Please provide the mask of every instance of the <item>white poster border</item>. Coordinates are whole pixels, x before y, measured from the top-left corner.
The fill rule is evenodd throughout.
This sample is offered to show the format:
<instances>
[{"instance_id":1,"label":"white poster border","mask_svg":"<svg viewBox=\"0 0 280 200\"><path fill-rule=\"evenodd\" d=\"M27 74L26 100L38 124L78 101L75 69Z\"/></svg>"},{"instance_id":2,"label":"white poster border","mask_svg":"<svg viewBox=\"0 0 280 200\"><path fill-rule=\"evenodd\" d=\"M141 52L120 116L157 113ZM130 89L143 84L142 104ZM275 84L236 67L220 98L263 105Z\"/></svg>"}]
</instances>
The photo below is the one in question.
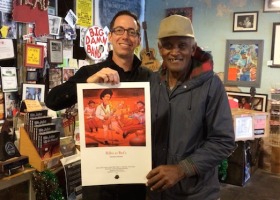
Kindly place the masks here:
<instances>
[{"instance_id":1,"label":"white poster border","mask_svg":"<svg viewBox=\"0 0 280 200\"><path fill-rule=\"evenodd\" d=\"M82 186L118 184L146 184L146 176L152 167L151 148L151 126L150 95L150 86L148 82L130 82L128 83L121 83L116 85L106 84L85 83L77 84L79 119L80 138L81 158ZM89 89L109 89L127 88L132 89L143 89L144 93L145 111L145 145L141 146L117 146L87 147L86 142L86 136L84 110L86 102L84 98L85 91Z\"/></svg>"}]
</instances>

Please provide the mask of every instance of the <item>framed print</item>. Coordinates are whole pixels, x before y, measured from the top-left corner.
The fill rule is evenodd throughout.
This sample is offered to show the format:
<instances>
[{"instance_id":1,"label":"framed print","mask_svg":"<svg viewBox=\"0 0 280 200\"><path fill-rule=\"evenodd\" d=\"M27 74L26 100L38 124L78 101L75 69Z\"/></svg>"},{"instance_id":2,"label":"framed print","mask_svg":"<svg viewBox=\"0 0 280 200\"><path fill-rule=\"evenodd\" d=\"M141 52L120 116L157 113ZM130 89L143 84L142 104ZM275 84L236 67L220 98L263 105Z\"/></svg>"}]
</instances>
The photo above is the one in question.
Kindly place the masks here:
<instances>
[{"instance_id":1,"label":"framed print","mask_svg":"<svg viewBox=\"0 0 280 200\"><path fill-rule=\"evenodd\" d=\"M233 15L233 32L252 32L257 31L258 25L258 11L253 11L255 12L234 12Z\"/></svg>"},{"instance_id":2,"label":"framed print","mask_svg":"<svg viewBox=\"0 0 280 200\"><path fill-rule=\"evenodd\" d=\"M26 43L25 45L25 49L24 64L26 67L41 68L43 68L44 62L44 47L40 45L38 45Z\"/></svg>"},{"instance_id":3,"label":"framed print","mask_svg":"<svg viewBox=\"0 0 280 200\"><path fill-rule=\"evenodd\" d=\"M62 68L50 68L49 71L49 89L51 89L56 86L62 84Z\"/></svg>"},{"instance_id":4,"label":"framed print","mask_svg":"<svg viewBox=\"0 0 280 200\"><path fill-rule=\"evenodd\" d=\"M63 68L63 82L68 81L68 79L74 75L76 71L76 69L74 68Z\"/></svg>"},{"instance_id":5,"label":"framed print","mask_svg":"<svg viewBox=\"0 0 280 200\"><path fill-rule=\"evenodd\" d=\"M273 23L273 27L272 40L272 44L271 57L273 64L272 66L275 67L280 67L280 23Z\"/></svg>"},{"instance_id":6,"label":"framed print","mask_svg":"<svg viewBox=\"0 0 280 200\"><path fill-rule=\"evenodd\" d=\"M62 18L60 17L55 16L51 15L48 15L49 25L49 34L52 35L59 35L60 29Z\"/></svg>"},{"instance_id":7,"label":"framed print","mask_svg":"<svg viewBox=\"0 0 280 200\"><path fill-rule=\"evenodd\" d=\"M37 75L38 75L37 71L26 71L26 81L37 81Z\"/></svg>"},{"instance_id":8,"label":"framed print","mask_svg":"<svg viewBox=\"0 0 280 200\"><path fill-rule=\"evenodd\" d=\"M81 161L83 186L93 185L145 183L145 177L151 168L151 142L150 95L149 82L132 82L130 83L121 83L117 85L87 83L77 84L77 89L79 118L81 157ZM89 171L97 175L93 178L88 176ZM134 158L137 154L137 159Z\"/></svg>"},{"instance_id":9,"label":"framed print","mask_svg":"<svg viewBox=\"0 0 280 200\"><path fill-rule=\"evenodd\" d=\"M57 0L49 0L48 10L48 14L51 15L57 15Z\"/></svg>"},{"instance_id":10,"label":"framed print","mask_svg":"<svg viewBox=\"0 0 280 200\"><path fill-rule=\"evenodd\" d=\"M48 55L49 63L54 64L59 64L63 63L63 45L62 40L60 40L48 39Z\"/></svg>"},{"instance_id":11,"label":"framed print","mask_svg":"<svg viewBox=\"0 0 280 200\"><path fill-rule=\"evenodd\" d=\"M239 108L248 109L264 112L268 111L267 110L267 106L268 96L267 94L255 94L253 98L252 98L250 93L240 92L227 92L227 95L233 98L238 100L238 102Z\"/></svg>"},{"instance_id":12,"label":"framed print","mask_svg":"<svg viewBox=\"0 0 280 200\"><path fill-rule=\"evenodd\" d=\"M17 71L16 68L17 67L1 67L1 74L2 86L2 90L3 92L7 92L18 91Z\"/></svg>"},{"instance_id":13,"label":"framed print","mask_svg":"<svg viewBox=\"0 0 280 200\"><path fill-rule=\"evenodd\" d=\"M9 59L15 58L14 45L13 40L11 39L0 39L0 60Z\"/></svg>"},{"instance_id":14,"label":"framed print","mask_svg":"<svg viewBox=\"0 0 280 200\"><path fill-rule=\"evenodd\" d=\"M263 40L227 40L226 45L226 49L225 72L224 81L225 85L229 85L245 87L260 87L261 73L262 68L263 52Z\"/></svg>"},{"instance_id":15,"label":"framed print","mask_svg":"<svg viewBox=\"0 0 280 200\"><path fill-rule=\"evenodd\" d=\"M27 99L32 100L38 100L40 102L44 102L45 90L45 85L41 84L23 84L22 99L23 100Z\"/></svg>"},{"instance_id":16,"label":"framed print","mask_svg":"<svg viewBox=\"0 0 280 200\"><path fill-rule=\"evenodd\" d=\"M280 12L280 6L276 6L272 4L273 0L264 0L264 6L263 11L266 12Z\"/></svg>"},{"instance_id":17,"label":"framed print","mask_svg":"<svg viewBox=\"0 0 280 200\"><path fill-rule=\"evenodd\" d=\"M5 118L7 119L11 119L16 116L19 110L19 103L18 92L5 92L4 94L5 114Z\"/></svg>"},{"instance_id":18,"label":"framed print","mask_svg":"<svg viewBox=\"0 0 280 200\"><path fill-rule=\"evenodd\" d=\"M172 8L166 9L166 17L168 17L168 16L176 14L181 15L187 17L192 21L192 7L185 7L183 8Z\"/></svg>"}]
</instances>

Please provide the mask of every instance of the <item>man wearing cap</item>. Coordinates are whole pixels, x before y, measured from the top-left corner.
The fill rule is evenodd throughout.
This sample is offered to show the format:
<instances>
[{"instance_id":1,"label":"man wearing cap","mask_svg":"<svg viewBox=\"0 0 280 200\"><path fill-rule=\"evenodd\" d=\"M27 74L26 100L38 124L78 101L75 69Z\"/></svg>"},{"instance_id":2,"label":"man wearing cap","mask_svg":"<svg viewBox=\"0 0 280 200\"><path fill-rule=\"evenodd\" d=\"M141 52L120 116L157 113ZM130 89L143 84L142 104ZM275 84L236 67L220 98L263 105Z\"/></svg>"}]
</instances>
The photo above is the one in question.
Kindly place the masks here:
<instances>
[{"instance_id":1,"label":"man wearing cap","mask_svg":"<svg viewBox=\"0 0 280 200\"><path fill-rule=\"evenodd\" d=\"M147 174L147 185L149 189L149 200L171 199L182 200L215 200L219 199L219 190L220 186L218 178L218 165L231 154L235 145L233 123L231 113L227 96L222 83L218 76L213 71L213 61L211 55L203 51L197 46L193 29L191 22L188 18L178 15L172 15L162 20L160 24L158 35L158 48L163 60L163 63L159 71L154 74L151 79L151 97L152 131L153 169Z\"/></svg>"}]
</instances>

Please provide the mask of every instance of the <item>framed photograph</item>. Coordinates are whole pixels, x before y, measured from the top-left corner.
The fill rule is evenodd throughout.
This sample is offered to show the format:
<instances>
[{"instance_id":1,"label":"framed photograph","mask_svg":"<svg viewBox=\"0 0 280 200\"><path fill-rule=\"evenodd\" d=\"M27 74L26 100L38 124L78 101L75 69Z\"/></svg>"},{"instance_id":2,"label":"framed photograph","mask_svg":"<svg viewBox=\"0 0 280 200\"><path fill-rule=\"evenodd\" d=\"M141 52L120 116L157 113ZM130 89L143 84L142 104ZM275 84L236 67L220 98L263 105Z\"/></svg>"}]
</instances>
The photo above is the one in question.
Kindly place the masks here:
<instances>
[{"instance_id":1,"label":"framed photograph","mask_svg":"<svg viewBox=\"0 0 280 200\"><path fill-rule=\"evenodd\" d=\"M74 75L77 69L73 68L63 68L63 82L68 81L68 79Z\"/></svg>"},{"instance_id":2,"label":"framed photograph","mask_svg":"<svg viewBox=\"0 0 280 200\"><path fill-rule=\"evenodd\" d=\"M62 40L60 40L48 39L48 55L49 63L54 64L59 64L63 63L63 44Z\"/></svg>"},{"instance_id":3,"label":"framed photograph","mask_svg":"<svg viewBox=\"0 0 280 200\"><path fill-rule=\"evenodd\" d=\"M7 92L18 91L17 71L16 68L17 67L1 67L1 70L2 92Z\"/></svg>"},{"instance_id":4,"label":"framed photograph","mask_svg":"<svg viewBox=\"0 0 280 200\"><path fill-rule=\"evenodd\" d=\"M267 106L268 96L267 94L255 94L253 98L252 98L250 93L240 92L227 92L227 95L233 98L238 100L238 104L239 108L248 109L264 112L268 111L267 110Z\"/></svg>"},{"instance_id":5,"label":"framed photograph","mask_svg":"<svg viewBox=\"0 0 280 200\"><path fill-rule=\"evenodd\" d=\"M276 6L272 5L272 1L274 0L264 0L264 6L263 11L266 12L280 12L280 7L278 6Z\"/></svg>"},{"instance_id":6,"label":"framed photograph","mask_svg":"<svg viewBox=\"0 0 280 200\"><path fill-rule=\"evenodd\" d=\"M59 35L60 29L62 19L63 18L52 15L48 15L49 25L49 34L52 35Z\"/></svg>"},{"instance_id":7,"label":"framed photograph","mask_svg":"<svg viewBox=\"0 0 280 200\"><path fill-rule=\"evenodd\" d=\"M263 57L263 40L227 40L226 45L225 68L225 72L224 81L225 85L229 85L245 87L260 87L261 74Z\"/></svg>"},{"instance_id":8,"label":"framed photograph","mask_svg":"<svg viewBox=\"0 0 280 200\"><path fill-rule=\"evenodd\" d=\"M40 102L44 102L45 90L45 85L41 84L23 84L22 99L23 100L27 99L32 100L38 100Z\"/></svg>"},{"instance_id":9,"label":"framed photograph","mask_svg":"<svg viewBox=\"0 0 280 200\"><path fill-rule=\"evenodd\" d=\"M187 17L192 21L192 7L185 7L183 8L172 8L166 9L166 17L168 17L168 16L176 14L181 15Z\"/></svg>"},{"instance_id":10,"label":"framed photograph","mask_svg":"<svg viewBox=\"0 0 280 200\"><path fill-rule=\"evenodd\" d=\"M41 68L43 68L44 62L44 47L40 45L26 43L25 45L25 49L24 64L26 67Z\"/></svg>"},{"instance_id":11,"label":"framed photograph","mask_svg":"<svg viewBox=\"0 0 280 200\"><path fill-rule=\"evenodd\" d=\"M253 11L255 12L234 12L233 15L233 32L252 32L257 31L258 25L258 11Z\"/></svg>"},{"instance_id":12,"label":"framed photograph","mask_svg":"<svg viewBox=\"0 0 280 200\"><path fill-rule=\"evenodd\" d=\"M58 11L57 13L57 0L49 0L48 13L50 15L57 15Z\"/></svg>"},{"instance_id":13,"label":"framed photograph","mask_svg":"<svg viewBox=\"0 0 280 200\"><path fill-rule=\"evenodd\" d=\"M27 71L26 74L26 81L37 81L38 77L36 76L38 76L38 72L36 71Z\"/></svg>"},{"instance_id":14,"label":"framed photograph","mask_svg":"<svg viewBox=\"0 0 280 200\"><path fill-rule=\"evenodd\" d=\"M280 23L273 23L273 28L272 39L272 43L271 58L273 63L273 67L280 67Z\"/></svg>"},{"instance_id":15,"label":"framed photograph","mask_svg":"<svg viewBox=\"0 0 280 200\"><path fill-rule=\"evenodd\" d=\"M5 114L5 118L11 119L16 116L16 115L19 110L19 103L18 92L5 92L4 94Z\"/></svg>"},{"instance_id":16,"label":"framed photograph","mask_svg":"<svg viewBox=\"0 0 280 200\"><path fill-rule=\"evenodd\" d=\"M91 83L77 84L78 107L80 127L80 136L81 160L86 161L81 163L83 185L96 185L128 183L146 183L145 176L151 169L151 138L150 131L151 127L150 112L150 91L148 83L132 82L134 83L121 83L117 85L105 84L95 84ZM89 171L97 175L93 178L88 176ZM111 173L111 170L103 170L115 168L114 173ZM138 155L138 159L133 159L134 155ZM115 169L116 163L122 163L117 167ZM128 175L133 173L135 176Z\"/></svg>"},{"instance_id":17,"label":"framed photograph","mask_svg":"<svg viewBox=\"0 0 280 200\"><path fill-rule=\"evenodd\" d=\"M62 84L62 68L50 68L49 71L49 89L51 89L56 86Z\"/></svg>"}]
</instances>

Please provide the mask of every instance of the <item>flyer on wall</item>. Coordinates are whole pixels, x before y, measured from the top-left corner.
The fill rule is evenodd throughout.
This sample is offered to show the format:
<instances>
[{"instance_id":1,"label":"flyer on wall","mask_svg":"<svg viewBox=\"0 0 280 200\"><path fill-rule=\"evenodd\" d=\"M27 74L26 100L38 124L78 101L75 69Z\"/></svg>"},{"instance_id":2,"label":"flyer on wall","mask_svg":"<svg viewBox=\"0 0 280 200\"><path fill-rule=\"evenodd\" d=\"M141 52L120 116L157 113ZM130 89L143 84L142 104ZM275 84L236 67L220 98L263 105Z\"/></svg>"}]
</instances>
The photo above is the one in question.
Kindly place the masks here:
<instances>
[{"instance_id":1,"label":"flyer on wall","mask_svg":"<svg viewBox=\"0 0 280 200\"><path fill-rule=\"evenodd\" d=\"M148 82L131 82L127 83L121 83L116 85L108 84L82 83L77 85L79 119L81 158L81 164L82 186L116 184L123 184L146 183L146 176L151 169L152 165L151 152L151 130L150 107L150 87Z\"/></svg>"}]
</instances>

